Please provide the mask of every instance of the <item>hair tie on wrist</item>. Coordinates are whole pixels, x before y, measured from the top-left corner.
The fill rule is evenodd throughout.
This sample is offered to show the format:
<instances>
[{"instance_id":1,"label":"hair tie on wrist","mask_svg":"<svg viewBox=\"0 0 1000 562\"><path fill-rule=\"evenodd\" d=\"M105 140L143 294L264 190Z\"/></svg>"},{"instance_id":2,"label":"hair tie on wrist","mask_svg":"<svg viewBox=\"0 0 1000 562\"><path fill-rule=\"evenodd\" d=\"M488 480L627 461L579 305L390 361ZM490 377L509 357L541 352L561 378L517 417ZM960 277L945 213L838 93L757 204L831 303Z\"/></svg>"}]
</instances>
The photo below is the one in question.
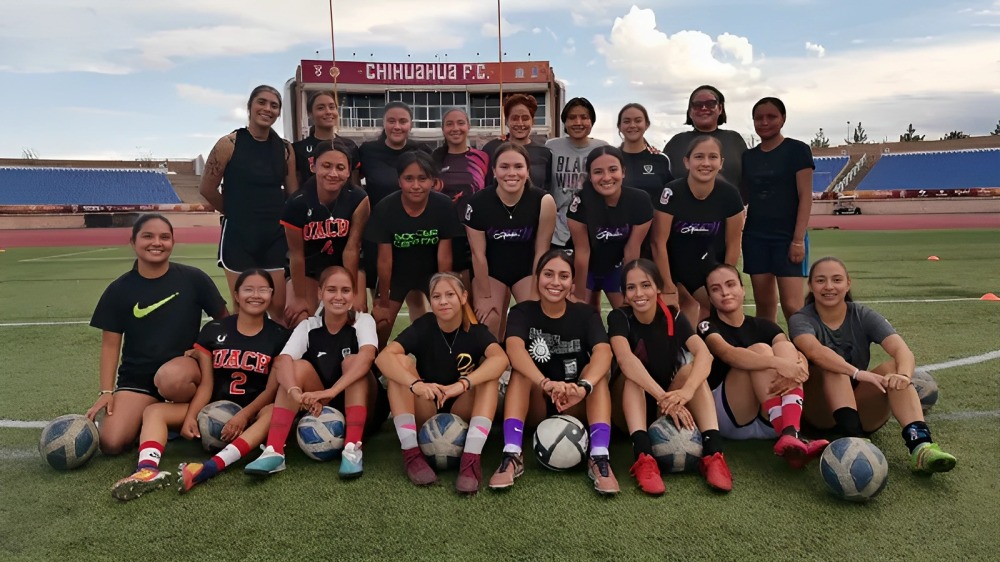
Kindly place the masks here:
<instances>
[{"instance_id":1,"label":"hair tie on wrist","mask_svg":"<svg viewBox=\"0 0 1000 562\"><path fill-rule=\"evenodd\" d=\"M423 380L418 378L418 379L414 381L409 385L409 389L411 393L415 394L414 389L413 391L414 385L418 383L423 382Z\"/></svg>"}]
</instances>

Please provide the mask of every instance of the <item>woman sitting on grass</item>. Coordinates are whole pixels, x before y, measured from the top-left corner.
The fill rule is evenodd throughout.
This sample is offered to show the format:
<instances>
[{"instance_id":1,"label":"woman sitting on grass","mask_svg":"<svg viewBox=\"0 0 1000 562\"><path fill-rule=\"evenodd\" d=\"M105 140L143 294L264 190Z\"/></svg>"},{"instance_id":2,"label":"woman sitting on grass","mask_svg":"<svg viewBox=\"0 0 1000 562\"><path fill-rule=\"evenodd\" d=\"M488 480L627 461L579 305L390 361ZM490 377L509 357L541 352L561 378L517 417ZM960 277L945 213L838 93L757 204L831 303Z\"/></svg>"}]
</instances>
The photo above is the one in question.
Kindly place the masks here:
<instances>
[{"instance_id":1,"label":"woman sitting on grass","mask_svg":"<svg viewBox=\"0 0 1000 562\"><path fill-rule=\"evenodd\" d=\"M192 439L201 438L197 421L198 414L210 402L225 400L234 402L243 408L222 429L221 438L229 444L220 452L204 463L180 464L180 490L184 492L209 479L244 456L262 443L270 423L271 411L278 385L271 373L272 361L288 340L288 331L270 319L267 314L274 288L272 276L264 269L248 269L240 274L234 284L239 311L237 315L210 322L202 330L194 347L194 355L201 370L201 379L194 396L189 403L176 402L151 405L144 409L138 464L134 474L117 482L112 489L112 496L125 502L165 486L170 473L158 469L170 429L179 430L182 437Z\"/></svg>"},{"instance_id":2,"label":"woman sitting on grass","mask_svg":"<svg viewBox=\"0 0 1000 562\"><path fill-rule=\"evenodd\" d=\"M403 451L403 459L407 476L415 485L430 485L438 480L417 445L417 429L437 413L450 412L469 422L469 428L456 485L458 492L465 494L477 494L482 479L480 457L491 428L498 400L498 379L509 364L506 354L485 325L477 324L468 302L469 297L459 277L449 272L434 274L429 285L432 312L416 320L381 352L376 362L380 370L389 380L389 397L395 426ZM409 359L408 354L415 355L416 365Z\"/></svg>"},{"instance_id":3,"label":"woman sitting on grass","mask_svg":"<svg viewBox=\"0 0 1000 562\"><path fill-rule=\"evenodd\" d=\"M835 429L841 434L854 437L866 436L880 429L892 414L902 427L902 437L910 453L910 470L925 474L950 471L956 465L956 458L940 449L932 440L930 430L924 419L920 401L912 382L915 365L915 356L886 319L872 309L854 302L851 293L851 280L844 263L836 257L825 257L813 263L808 278L810 292L806 298L806 306L789 319L789 330L794 343L811 363L811 375L806 386L805 418L819 429ZM891 358L869 370L870 347L872 343L880 345Z\"/></svg>"}]
</instances>

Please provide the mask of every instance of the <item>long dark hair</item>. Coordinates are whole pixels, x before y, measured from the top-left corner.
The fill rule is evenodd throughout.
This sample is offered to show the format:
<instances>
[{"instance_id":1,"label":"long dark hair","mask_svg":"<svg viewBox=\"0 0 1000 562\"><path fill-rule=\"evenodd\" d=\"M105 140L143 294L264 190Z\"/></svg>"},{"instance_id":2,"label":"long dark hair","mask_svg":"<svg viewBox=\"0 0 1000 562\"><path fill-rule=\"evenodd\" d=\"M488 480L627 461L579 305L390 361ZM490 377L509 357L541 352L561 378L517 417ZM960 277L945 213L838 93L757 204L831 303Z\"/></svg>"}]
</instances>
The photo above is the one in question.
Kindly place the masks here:
<instances>
[{"instance_id":1,"label":"long dark hair","mask_svg":"<svg viewBox=\"0 0 1000 562\"><path fill-rule=\"evenodd\" d=\"M575 279L575 274L576 276L574 261L565 250L558 248L552 248L540 257L535 268L535 277L539 278L546 264L554 259L560 259L568 264L570 268L571 274Z\"/></svg>"},{"instance_id":2,"label":"long dark hair","mask_svg":"<svg viewBox=\"0 0 1000 562\"><path fill-rule=\"evenodd\" d=\"M594 161L600 157L605 155L609 155L617 159L624 174L624 157L621 150L610 145L604 145L595 148L588 153L586 161L587 172L581 190L581 199L595 197L600 199L601 204L604 204L603 197L597 193L590 178L591 170Z\"/></svg>"},{"instance_id":3,"label":"long dark hair","mask_svg":"<svg viewBox=\"0 0 1000 562\"><path fill-rule=\"evenodd\" d=\"M386 104L383 109L382 125L382 129L378 138L379 142L384 142L387 137L385 130L384 116L389 110L398 108L406 111L412 122L413 116L413 112L411 107L406 103L396 100L398 101L391 101Z\"/></svg>"},{"instance_id":4,"label":"long dark hair","mask_svg":"<svg viewBox=\"0 0 1000 562\"><path fill-rule=\"evenodd\" d=\"M354 170L355 163L353 159L353 152L352 147L339 137L329 140L325 140L318 143L313 150L313 162L317 161L321 155L327 152L334 151L340 152L346 157L348 164L348 170ZM344 187L350 187L351 183L349 180Z\"/></svg>"},{"instance_id":5,"label":"long dark hair","mask_svg":"<svg viewBox=\"0 0 1000 562\"><path fill-rule=\"evenodd\" d=\"M253 100L262 92L268 92L274 94L278 101L279 109L282 109L282 100L280 92L272 86L266 85L259 85L252 90L247 102L247 110L250 111L252 107Z\"/></svg>"},{"instance_id":6,"label":"long dark hair","mask_svg":"<svg viewBox=\"0 0 1000 562\"><path fill-rule=\"evenodd\" d=\"M495 178L496 174L496 168L499 156L507 152L516 152L524 158L526 168L529 174L526 180L525 188L533 186L530 176L530 157L528 151L521 145L509 141L505 141L498 146L492 155L487 155L491 158L490 163ZM498 179L495 183L499 184Z\"/></svg>"},{"instance_id":7,"label":"long dark hair","mask_svg":"<svg viewBox=\"0 0 1000 562\"><path fill-rule=\"evenodd\" d=\"M819 259L814 262L809 269L808 280L811 283L813 279L814 273L817 266L822 263L829 262L833 262L839 264L843 269L849 280L851 279L845 263L839 258L832 256L827 256ZM805 304L811 304L815 303L815 297L811 290L805 295ZM851 290L848 290L845 296L845 302L853 302L853 298Z\"/></svg>"},{"instance_id":8,"label":"long dark hair","mask_svg":"<svg viewBox=\"0 0 1000 562\"><path fill-rule=\"evenodd\" d=\"M148 213L142 215L137 218L132 227L130 241L134 243L142 227L148 222L152 220L161 220L167 225L172 237L174 233L172 224L164 215L157 213Z\"/></svg>"},{"instance_id":9,"label":"long dark hair","mask_svg":"<svg viewBox=\"0 0 1000 562\"><path fill-rule=\"evenodd\" d=\"M622 269L621 284L621 291L624 296L628 273L634 270L640 270L652 280L657 290L656 303L665 317L668 337L667 341L671 348L668 352L668 357L675 357L673 368L675 373L682 366L679 351L680 346L683 342L676 341L675 334L675 318L677 311L664 303L659 293L663 291L664 285L663 278L654 262L645 258L640 258L625 264Z\"/></svg>"}]
</instances>

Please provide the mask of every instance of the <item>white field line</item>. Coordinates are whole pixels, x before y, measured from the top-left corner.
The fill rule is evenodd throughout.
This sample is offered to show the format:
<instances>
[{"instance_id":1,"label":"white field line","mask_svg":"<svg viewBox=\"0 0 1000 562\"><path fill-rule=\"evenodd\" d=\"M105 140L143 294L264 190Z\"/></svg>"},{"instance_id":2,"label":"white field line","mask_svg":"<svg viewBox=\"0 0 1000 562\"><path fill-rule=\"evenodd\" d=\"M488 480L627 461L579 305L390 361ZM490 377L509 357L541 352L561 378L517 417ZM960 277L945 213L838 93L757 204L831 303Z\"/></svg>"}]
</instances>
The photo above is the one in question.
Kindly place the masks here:
<instances>
[{"instance_id":1,"label":"white field line","mask_svg":"<svg viewBox=\"0 0 1000 562\"><path fill-rule=\"evenodd\" d=\"M45 256L18 260L19 263L40 262L51 261L57 258L76 256L99 252L111 250L120 249L115 247L105 247L105 248L69 253L50 256Z\"/></svg>"},{"instance_id":2,"label":"white field line","mask_svg":"<svg viewBox=\"0 0 1000 562\"><path fill-rule=\"evenodd\" d=\"M928 371L933 371L975 364L1000 358L1000 349L979 355L924 366L919 368Z\"/></svg>"}]
</instances>

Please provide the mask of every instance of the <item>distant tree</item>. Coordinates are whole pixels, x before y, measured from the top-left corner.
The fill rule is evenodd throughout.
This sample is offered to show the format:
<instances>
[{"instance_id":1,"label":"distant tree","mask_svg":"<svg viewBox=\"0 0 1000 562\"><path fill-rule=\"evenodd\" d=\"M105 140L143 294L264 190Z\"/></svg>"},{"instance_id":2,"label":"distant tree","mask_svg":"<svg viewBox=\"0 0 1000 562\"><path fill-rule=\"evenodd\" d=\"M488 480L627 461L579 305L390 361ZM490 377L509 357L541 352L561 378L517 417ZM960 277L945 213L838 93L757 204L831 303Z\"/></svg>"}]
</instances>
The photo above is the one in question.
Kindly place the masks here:
<instances>
[{"instance_id":1,"label":"distant tree","mask_svg":"<svg viewBox=\"0 0 1000 562\"><path fill-rule=\"evenodd\" d=\"M910 123L904 135L900 135L900 142L915 142L924 140L925 135L917 135L912 123Z\"/></svg>"},{"instance_id":2,"label":"distant tree","mask_svg":"<svg viewBox=\"0 0 1000 562\"><path fill-rule=\"evenodd\" d=\"M1000 136L1000 120L998 120L998 122L995 128L991 134L993 136Z\"/></svg>"},{"instance_id":3,"label":"distant tree","mask_svg":"<svg viewBox=\"0 0 1000 562\"><path fill-rule=\"evenodd\" d=\"M813 148L828 148L830 145L830 140L825 135L822 128L819 129L814 138L810 142L810 146Z\"/></svg>"},{"instance_id":4,"label":"distant tree","mask_svg":"<svg viewBox=\"0 0 1000 562\"><path fill-rule=\"evenodd\" d=\"M961 131L954 130L950 132L939 140L957 140L964 139L970 136Z\"/></svg>"},{"instance_id":5,"label":"distant tree","mask_svg":"<svg viewBox=\"0 0 1000 562\"><path fill-rule=\"evenodd\" d=\"M23 147L22 150L22 159L35 160L39 159L39 155L35 149L28 147Z\"/></svg>"},{"instance_id":6,"label":"distant tree","mask_svg":"<svg viewBox=\"0 0 1000 562\"><path fill-rule=\"evenodd\" d=\"M866 132L863 127L861 122L859 121L853 133L853 139L845 139L845 143L850 144L863 144L868 142L868 137Z\"/></svg>"}]
</instances>

